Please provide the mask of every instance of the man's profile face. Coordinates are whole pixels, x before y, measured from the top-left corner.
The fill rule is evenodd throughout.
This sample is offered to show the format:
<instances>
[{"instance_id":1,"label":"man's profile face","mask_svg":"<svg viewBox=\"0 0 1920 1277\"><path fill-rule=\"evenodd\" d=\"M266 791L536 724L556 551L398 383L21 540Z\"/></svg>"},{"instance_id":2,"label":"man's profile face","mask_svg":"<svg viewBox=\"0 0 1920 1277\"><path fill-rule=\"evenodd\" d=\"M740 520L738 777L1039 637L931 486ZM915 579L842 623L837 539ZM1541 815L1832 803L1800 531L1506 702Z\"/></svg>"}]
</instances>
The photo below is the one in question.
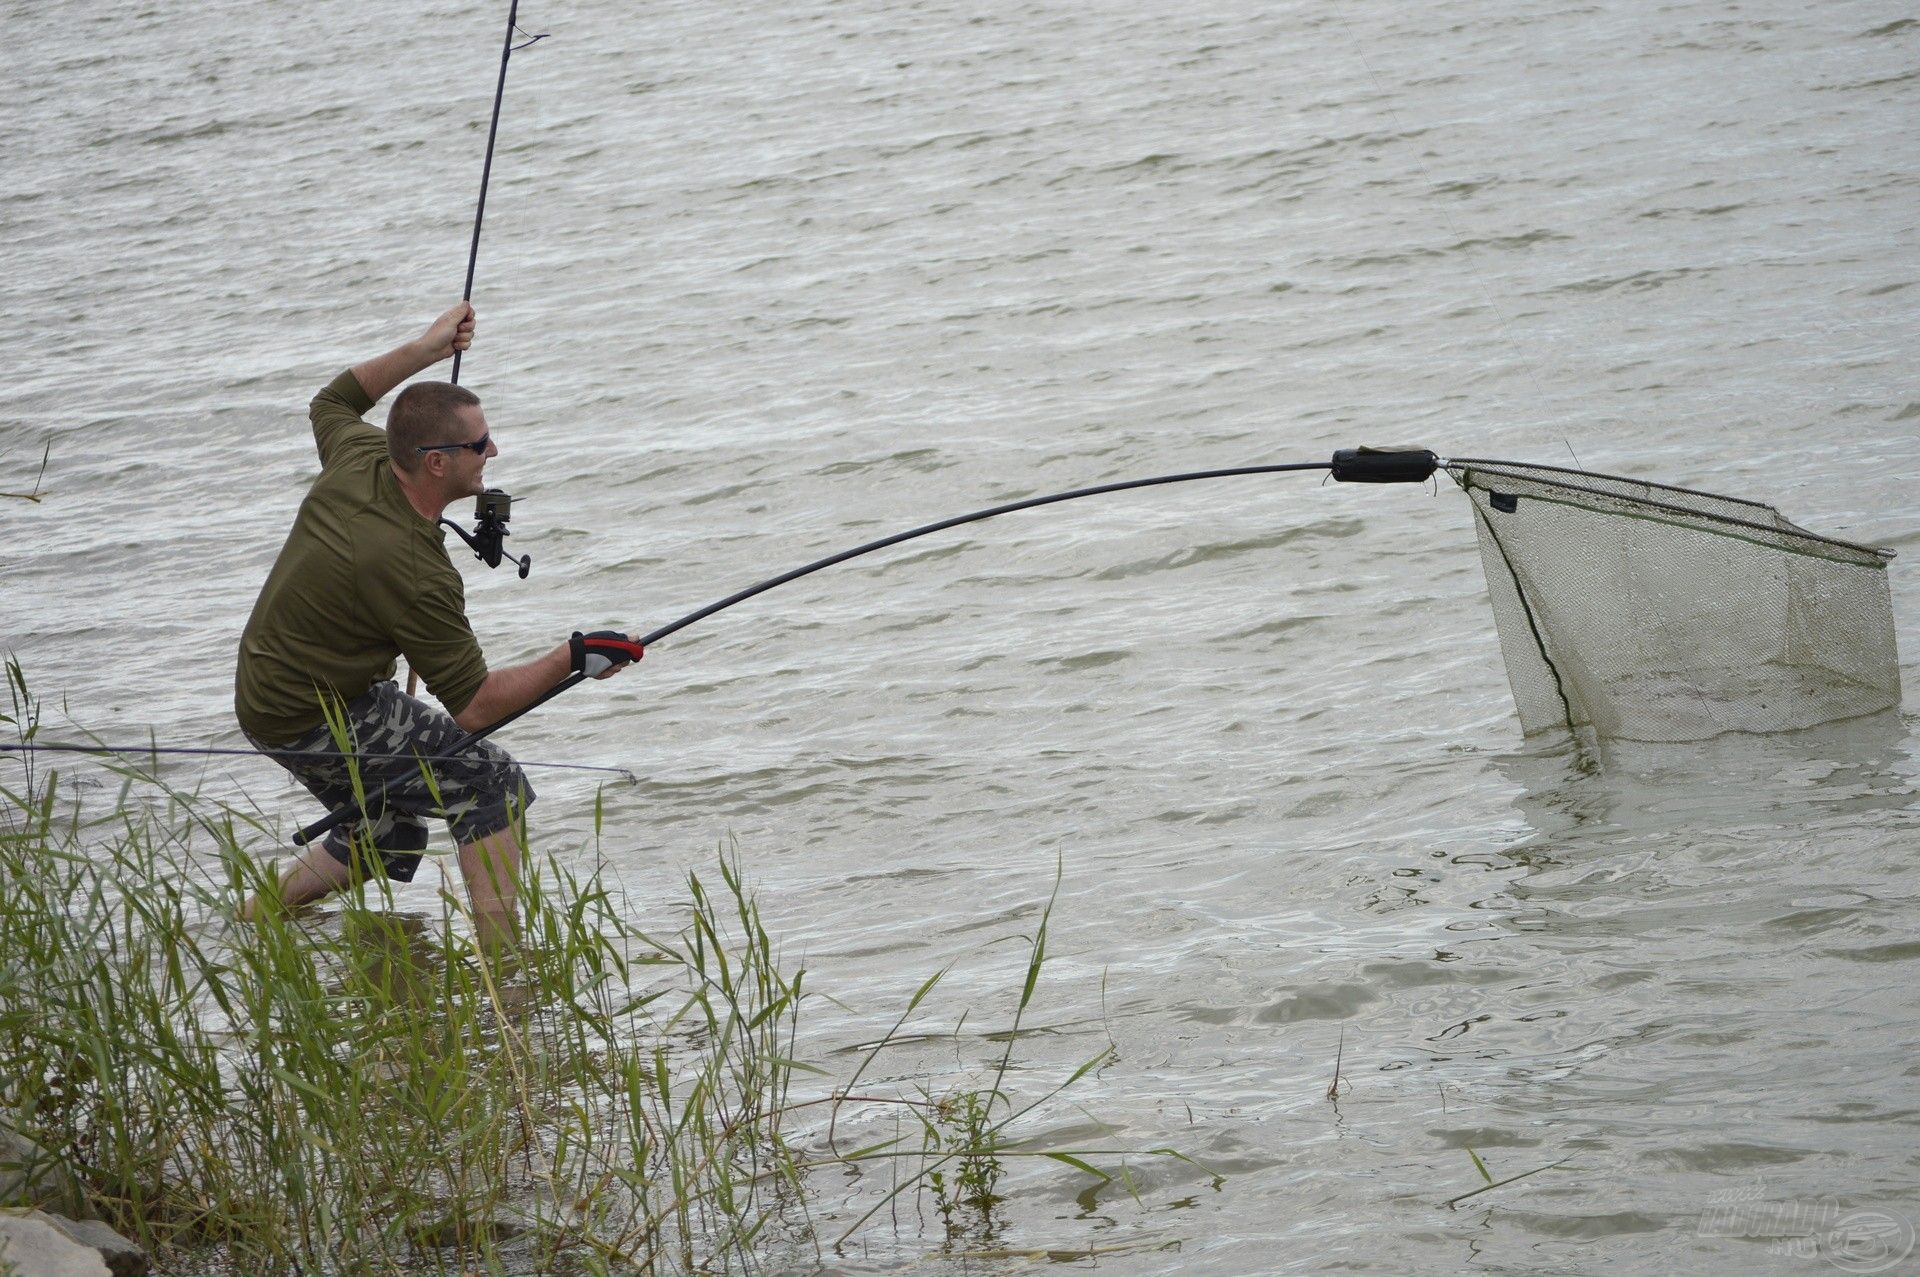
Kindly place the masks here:
<instances>
[{"instance_id":1,"label":"man's profile face","mask_svg":"<svg viewBox=\"0 0 1920 1277\"><path fill-rule=\"evenodd\" d=\"M441 454L448 459L447 486L450 496L479 496L484 489L483 470L487 460L499 454L497 448L490 441L483 455L477 455L469 449L451 449ZM455 410L460 426L449 442L474 442L488 436L489 429L480 405L466 405Z\"/></svg>"}]
</instances>

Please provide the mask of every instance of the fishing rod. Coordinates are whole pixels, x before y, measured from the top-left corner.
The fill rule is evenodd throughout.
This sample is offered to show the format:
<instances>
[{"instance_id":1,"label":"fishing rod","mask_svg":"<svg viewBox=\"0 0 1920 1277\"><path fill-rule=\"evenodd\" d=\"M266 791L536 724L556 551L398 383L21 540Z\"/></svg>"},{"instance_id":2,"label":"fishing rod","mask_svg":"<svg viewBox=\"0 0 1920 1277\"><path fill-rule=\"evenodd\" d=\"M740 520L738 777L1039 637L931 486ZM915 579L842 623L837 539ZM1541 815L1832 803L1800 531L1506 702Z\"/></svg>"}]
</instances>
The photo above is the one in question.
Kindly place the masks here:
<instances>
[{"instance_id":1,"label":"fishing rod","mask_svg":"<svg viewBox=\"0 0 1920 1277\"><path fill-rule=\"evenodd\" d=\"M278 761L304 759L407 760L425 762L456 761L471 765L559 769L611 773L623 776L629 783L638 783L635 775L629 768L559 762L506 760L450 754L355 753L348 755L319 750L289 750L94 744L34 741L15 743L0 743L0 753L69 753L103 755L166 755L264 757Z\"/></svg>"},{"instance_id":2,"label":"fishing rod","mask_svg":"<svg viewBox=\"0 0 1920 1277\"><path fill-rule=\"evenodd\" d=\"M1424 482L1444 463L1433 452L1422 450L1378 450L1361 448L1337 450L1331 462L1307 462L1249 466L1180 473L1092 486L1012 502L933 522L836 553L731 594L640 637L636 642L643 649L699 621L760 594L837 564L941 531L1010 513L1103 494L1195 481L1292 472L1327 471L1338 481L1371 483ZM448 751L456 754L584 681L588 675L576 671L524 707L455 741ZM345 805L297 832L292 841L303 846L351 817L355 809ZM378 810L385 795L385 786L367 807Z\"/></svg>"},{"instance_id":3,"label":"fishing rod","mask_svg":"<svg viewBox=\"0 0 1920 1277\"><path fill-rule=\"evenodd\" d=\"M487 195L509 62L513 52L527 47L547 37L547 33L529 36L523 44L515 45L518 0L511 0L483 166L483 174L476 209L462 300L471 301ZM458 384L463 352L455 350L450 379L453 384Z\"/></svg>"},{"instance_id":4,"label":"fishing rod","mask_svg":"<svg viewBox=\"0 0 1920 1277\"><path fill-rule=\"evenodd\" d=\"M510 517L511 496L499 488L488 488L479 496L475 507L476 529L470 534L456 522L441 517L438 522L458 534L479 560L496 569L504 559L517 565L519 578L526 579L530 572L530 556L504 555L502 541L511 533L505 526ZM512 53L546 38L548 33L530 35L523 44L514 44L515 33L521 34L517 24L518 0L511 0L492 111L462 296L463 301L471 302L487 197L508 68ZM464 351L455 350L449 382L458 385ZM418 672L409 668L406 691L411 697L418 689Z\"/></svg>"}]
</instances>

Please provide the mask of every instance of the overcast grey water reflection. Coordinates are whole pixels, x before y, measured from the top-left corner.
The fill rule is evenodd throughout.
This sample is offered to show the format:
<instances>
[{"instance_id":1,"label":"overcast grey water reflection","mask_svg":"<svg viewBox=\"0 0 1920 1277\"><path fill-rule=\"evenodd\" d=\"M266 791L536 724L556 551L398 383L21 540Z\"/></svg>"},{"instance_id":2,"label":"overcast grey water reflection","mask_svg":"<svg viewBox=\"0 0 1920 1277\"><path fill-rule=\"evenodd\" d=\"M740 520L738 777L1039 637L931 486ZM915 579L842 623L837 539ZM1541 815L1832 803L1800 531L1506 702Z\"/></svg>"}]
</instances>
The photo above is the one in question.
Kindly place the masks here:
<instances>
[{"instance_id":1,"label":"overcast grey water reflection","mask_svg":"<svg viewBox=\"0 0 1920 1277\"><path fill-rule=\"evenodd\" d=\"M836 1069L942 964L957 963L921 1043L884 1061L889 1076L939 1082L994 1056L1018 989L1021 933L1061 870L1050 966L1016 1083L1037 1092L1111 1040L1118 1057L1034 1130L1064 1141L1185 1150L1225 1176L1143 1160L1136 1199L1066 1172L1017 1170L997 1246L1150 1248L1100 1259L1113 1272L1873 1272L1920 1220L1915 1012L1920 956L1913 718L1898 714L1797 736L1618 751L1598 773L1518 737L1463 497L1450 488L1358 490L1291 475L1127 494L994 521L814 578L685 631L620 680L574 692L506 734L517 754L631 766L643 782L608 790L604 854L645 920L671 920L682 874L736 841L777 934L854 1013L822 1012L810 1050ZM1892 547L1896 623L1913 688L1920 392L1915 389L1920 23L1892 3L1595 6L1185 3L582 6L526 0L523 23L553 37L514 60L480 272L481 337L463 378L486 398L530 581L467 564L471 607L491 659L519 659L577 627L650 628L768 574L927 519L1040 492L1176 470L1322 458L1338 445L1414 442L1451 454L1568 462L1774 501L1812 530ZM45 502L0 501L0 639L78 722L104 735L229 744L232 647L313 466L302 406L337 369L407 335L457 293L498 49L494 5L13 3L0 154L0 337L11 385L0 427L0 491L25 488L50 441ZM939 1269L937 1220L875 1228L827 1270ZM548 774L535 815L541 842L589 857L591 780ZM268 765L174 768L300 821L313 811ZM882 1186L817 1182L821 1221L850 1220ZM1481 1181L1468 1147L1498 1176L1560 1166L1446 1210ZM433 909L432 869L401 898Z\"/></svg>"}]
</instances>

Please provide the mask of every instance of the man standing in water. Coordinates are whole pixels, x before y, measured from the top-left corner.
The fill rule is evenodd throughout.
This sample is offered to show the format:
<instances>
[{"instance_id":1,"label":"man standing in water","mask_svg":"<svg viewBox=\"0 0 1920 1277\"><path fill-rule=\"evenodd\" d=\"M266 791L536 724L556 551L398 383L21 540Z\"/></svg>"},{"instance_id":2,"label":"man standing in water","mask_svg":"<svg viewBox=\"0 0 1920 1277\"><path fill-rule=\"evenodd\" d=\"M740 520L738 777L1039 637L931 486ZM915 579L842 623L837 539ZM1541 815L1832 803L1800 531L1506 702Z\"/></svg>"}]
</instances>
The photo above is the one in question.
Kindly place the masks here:
<instances>
[{"instance_id":1,"label":"man standing in water","mask_svg":"<svg viewBox=\"0 0 1920 1277\"><path fill-rule=\"evenodd\" d=\"M372 874L410 882L427 842L427 816L444 818L454 835L479 940L490 948L515 936L519 846L515 820L535 794L507 752L484 740L450 758L454 742L529 705L573 671L606 678L642 655L640 646L615 630L579 635L525 664L490 670L466 618L462 580L447 555L439 519L448 504L482 493L484 463L497 454L477 396L449 382L417 382L395 397L384 434L361 417L404 380L472 344L475 312L463 301L436 319L420 337L340 374L310 402L310 417L322 465L243 631L237 663L235 712L244 733L331 808L357 805L352 775L334 731L342 727L370 807L287 864L270 899L252 898L242 908L249 919L264 907L297 908ZM402 692L393 680L396 657L404 656L446 712Z\"/></svg>"}]
</instances>

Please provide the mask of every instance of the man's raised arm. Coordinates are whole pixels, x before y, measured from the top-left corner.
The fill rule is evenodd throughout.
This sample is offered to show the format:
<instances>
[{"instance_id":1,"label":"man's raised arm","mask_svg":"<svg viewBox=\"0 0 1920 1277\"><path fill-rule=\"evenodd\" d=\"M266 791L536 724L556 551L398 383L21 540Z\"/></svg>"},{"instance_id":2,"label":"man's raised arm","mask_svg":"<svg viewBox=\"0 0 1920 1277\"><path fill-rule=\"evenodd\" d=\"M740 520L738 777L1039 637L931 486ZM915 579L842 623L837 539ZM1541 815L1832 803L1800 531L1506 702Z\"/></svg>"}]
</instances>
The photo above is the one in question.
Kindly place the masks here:
<instances>
[{"instance_id":1,"label":"man's raised arm","mask_svg":"<svg viewBox=\"0 0 1920 1277\"><path fill-rule=\"evenodd\" d=\"M438 362L470 348L475 329L475 314L470 302L461 301L437 318L421 336L386 353L353 366L351 371L368 398L376 403L401 382Z\"/></svg>"}]
</instances>

